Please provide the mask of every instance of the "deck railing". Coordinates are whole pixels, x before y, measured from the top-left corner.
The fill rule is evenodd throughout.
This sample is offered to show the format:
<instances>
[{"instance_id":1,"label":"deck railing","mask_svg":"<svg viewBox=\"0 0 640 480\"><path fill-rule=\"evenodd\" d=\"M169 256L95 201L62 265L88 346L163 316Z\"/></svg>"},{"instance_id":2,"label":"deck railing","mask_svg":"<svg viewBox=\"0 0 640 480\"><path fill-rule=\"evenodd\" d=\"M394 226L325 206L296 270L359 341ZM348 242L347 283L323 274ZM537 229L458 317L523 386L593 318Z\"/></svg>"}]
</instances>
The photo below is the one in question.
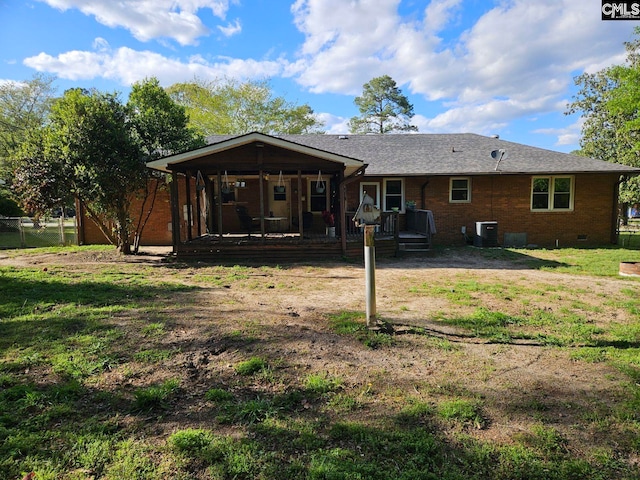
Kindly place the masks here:
<instances>
[{"instance_id":1,"label":"deck railing","mask_svg":"<svg viewBox=\"0 0 640 480\"><path fill-rule=\"evenodd\" d=\"M433 226L430 222L430 217L433 218L430 210L412 209L414 210L408 209L406 213L406 219L407 231L413 232L429 236L433 233Z\"/></svg>"},{"instance_id":2,"label":"deck railing","mask_svg":"<svg viewBox=\"0 0 640 480\"><path fill-rule=\"evenodd\" d=\"M398 238L399 234L399 212L381 212L381 223L376 227L375 235L379 237L393 237ZM346 221L347 237L363 236L363 227L356 226L353 218L356 212L352 211L345 213L346 217Z\"/></svg>"}]
</instances>

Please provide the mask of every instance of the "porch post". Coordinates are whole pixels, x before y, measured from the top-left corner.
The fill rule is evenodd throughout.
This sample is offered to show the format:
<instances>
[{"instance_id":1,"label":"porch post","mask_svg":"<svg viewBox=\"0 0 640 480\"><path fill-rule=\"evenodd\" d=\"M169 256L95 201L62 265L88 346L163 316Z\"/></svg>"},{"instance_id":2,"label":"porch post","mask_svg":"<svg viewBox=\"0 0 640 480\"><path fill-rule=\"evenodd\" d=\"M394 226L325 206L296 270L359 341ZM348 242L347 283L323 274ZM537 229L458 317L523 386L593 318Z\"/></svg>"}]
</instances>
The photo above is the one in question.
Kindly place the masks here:
<instances>
[{"instance_id":1,"label":"porch post","mask_svg":"<svg viewBox=\"0 0 640 480\"><path fill-rule=\"evenodd\" d=\"M186 175L186 206L187 212L186 210L187 233L187 241L192 241L192 222L191 199L191 172L187 170Z\"/></svg>"},{"instance_id":2,"label":"porch post","mask_svg":"<svg viewBox=\"0 0 640 480\"><path fill-rule=\"evenodd\" d=\"M347 233L346 212L346 208L345 206L347 202L346 195L346 185L344 181L344 169L340 172L339 187L339 215L340 221L341 243L342 254L345 258L347 255Z\"/></svg>"},{"instance_id":3,"label":"porch post","mask_svg":"<svg viewBox=\"0 0 640 480\"><path fill-rule=\"evenodd\" d=\"M259 171L259 184L260 206L260 218L261 236L264 243L265 231L264 208L264 184L263 186L264 179L263 172L262 168Z\"/></svg>"},{"instance_id":4,"label":"porch post","mask_svg":"<svg viewBox=\"0 0 640 480\"><path fill-rule=\"evenodd\" d=\"M180 220L179 197L178 174L177 172L172 172L171 175L170 189L171 203L171 217L172 233L173 253L177 255L178 246L180 242Z\"/></svg>"},{"instance_id":5,"label":"porch post","mask_svg":"<svg viewBox=\"0 0 640 480\"><path fill-rule=\"evenodd\" d=\"M218 234L221 239L223 235L223 227L222 223L223 215L222 198L221 194L222 190L222 182L221 173L218 169L217 174L217 178L216 182L217 184L218 200L217 204L218 226Z\"/></svg>"},{"instance_id":6,"label":"porch post","mask_svg":"<svg viewBox=\"0 0 640 480\"><path fill-rule=\"evenodd\" d=\"M212 183L210 179L208 174L204 176L205 188L206 210L207 215L205 220L206 228L206 233L213 233L213 215L214 215L212 206L213 202L212 203L213 194Z\"/></svg>"},{"instance_id":7,"label":"porch post","mask_svg":"<svg viewBox=\"0 0 640 480\"><path fill-rule=\"evenodd\" d=\"M299 169L297 173L298 175L297 181L298 185L298 209L297 207L298 213L298 219L299 227L300 239L304 239L303 213L302 194L303 194L302 179L302 171Z\"/></svg>"},{"instance_id":8,"label":"porch post","mask_svg":"<svg viewBox=\"0 0 640 480\"><path fill-rule=\"evenodd\" d=\"M202 213L201 209L199 195L200 197L200 192L198 184L198 178L196 175L195 202L196 208L197 230L197 235L199 238L202 234L202 228L201 213Z\"/></svg>"},{"instance_id":9,"label":"porch post","mask_svg":"<svg viewBox=\"0 0 640 480\"><path fill-rule=\"evenodd\" d=\"M256 156L257 164L259 168L259 183L260 205L260 223L262 243L265 241L265 228L264 211L265 213L264 204L264 173L263 169L264 155L263 156L264 148L264 144L261 142L256 143Z\"/></svg>"}]
</instances>

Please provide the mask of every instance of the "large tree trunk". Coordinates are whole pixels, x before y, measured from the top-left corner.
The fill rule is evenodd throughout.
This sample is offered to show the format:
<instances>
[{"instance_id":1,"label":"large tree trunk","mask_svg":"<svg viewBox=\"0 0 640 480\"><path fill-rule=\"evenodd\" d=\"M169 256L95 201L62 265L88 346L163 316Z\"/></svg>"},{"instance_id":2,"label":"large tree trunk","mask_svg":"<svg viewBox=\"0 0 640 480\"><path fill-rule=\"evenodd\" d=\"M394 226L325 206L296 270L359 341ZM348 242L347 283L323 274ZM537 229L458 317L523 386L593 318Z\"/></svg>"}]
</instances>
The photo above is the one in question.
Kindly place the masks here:
<instances>
[{"instance_id":1,"label":"large tree trunk","mask_svg":"<svg viewBox=\"0 0 640 480\"><path fill-rule=\"evenodd\" d=\"M117 228L118 248L122 254L128 255L132 253L131 250L130 234L129 223L129 217L128 213L127 208L121 206L118 210L117 215L117 219L118 223Z\"/></svg>"},{"instance_id":2,"label":"large tree trunk","mask_svg":"<svg viewBox=\"0 0 640 480\"><path fill-rule=\"evenodd\" d=\"M145 192L137 222L135 226L135 230L133 240L133 253L137 253L139 250L142 233L151 214L154 206L160 181L156 178L154 178L146 181ZM153 181L153 186L151 190L149 188L149 181ZM150 203L147 210L147 202L150 198Z\"/></svg>"}]
</instances>

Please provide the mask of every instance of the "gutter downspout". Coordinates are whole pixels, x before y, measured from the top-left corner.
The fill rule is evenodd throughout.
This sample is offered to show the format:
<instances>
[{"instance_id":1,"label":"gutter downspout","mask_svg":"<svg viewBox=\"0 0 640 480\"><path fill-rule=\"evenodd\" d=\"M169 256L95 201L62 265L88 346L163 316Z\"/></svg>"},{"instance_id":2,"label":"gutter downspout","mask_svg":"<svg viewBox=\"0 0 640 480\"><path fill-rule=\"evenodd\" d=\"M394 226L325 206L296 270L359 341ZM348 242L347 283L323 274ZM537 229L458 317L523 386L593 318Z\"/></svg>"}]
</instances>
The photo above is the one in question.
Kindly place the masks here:
<instances>
[{"instance_id":1,"label":"gutter downspout","mask_svg":"<svg viewBox=\"0 0 640 480\"><path fill-rule=\"evenodd\" d=\"M421 196L421 208L422 210L426 210L426 201L425 194L426 188L430 182L430 177L427 177L427 180L422 184L420 188Z\"/></svg>"}]
</instances>

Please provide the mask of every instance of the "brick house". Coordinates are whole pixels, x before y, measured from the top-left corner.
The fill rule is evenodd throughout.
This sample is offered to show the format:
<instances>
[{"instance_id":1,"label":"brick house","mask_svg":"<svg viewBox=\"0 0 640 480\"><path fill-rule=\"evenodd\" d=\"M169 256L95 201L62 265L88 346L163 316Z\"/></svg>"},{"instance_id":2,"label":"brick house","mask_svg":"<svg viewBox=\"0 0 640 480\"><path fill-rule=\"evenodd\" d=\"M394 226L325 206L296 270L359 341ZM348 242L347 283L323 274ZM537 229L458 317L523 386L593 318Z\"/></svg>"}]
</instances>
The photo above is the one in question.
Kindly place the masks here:
<instances>
[{"instance_id":1,"label":"brick house","mask_svg":"<svg viewBox=\"0 0 640 480\"><path fill-rule=\"evenodd\" d=\"M289 135L275 136L253 133L239 136L212 136L206 147L148 163L148 167L165 173L174 180L161 190L143 237L143 245L173 245L175 254L246 255L264 256L267 249L288 259L298 251L303 256L326 256L334 249L337 256L361 251L361 232L351 219L365 192L382 211L378 243L390 253L398 253L418 237L424 246L474 243L480 246L594 246L617 242L618 186L623 176L640 175L640 169L473 134L332 135ZM327 237L321 211L333 212L337 237ZM248 211L255 224L247 233L238 211ZM85 243L99 243L99 239L83 221ZM237 237L248 234L248 240L237 241Z\"/></svg>"}]
</instances>

